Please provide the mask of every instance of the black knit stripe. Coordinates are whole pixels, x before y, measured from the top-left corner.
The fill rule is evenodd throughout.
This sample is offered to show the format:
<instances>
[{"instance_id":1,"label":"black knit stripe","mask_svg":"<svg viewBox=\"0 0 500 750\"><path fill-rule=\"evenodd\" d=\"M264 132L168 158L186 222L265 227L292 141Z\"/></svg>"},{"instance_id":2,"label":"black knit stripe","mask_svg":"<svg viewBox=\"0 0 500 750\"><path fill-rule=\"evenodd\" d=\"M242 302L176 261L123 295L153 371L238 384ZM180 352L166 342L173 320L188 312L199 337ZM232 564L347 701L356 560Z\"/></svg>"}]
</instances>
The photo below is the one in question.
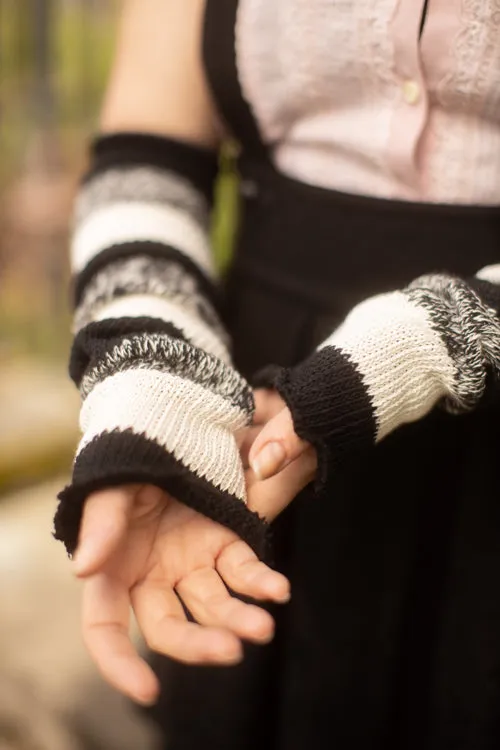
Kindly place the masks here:
<instances>
[{"instance_id":1,"label":"black knit stripe","mask_svg":"<svg viewBox=\"0 0 500 750\"><path fill-rule=\"evenodd\" d=\"M265 521L248 509L242 501L230 494L216 488L208 482L192 473L173 456L151 440L130 431L116 432L101 434L87 445L78 457L74 467L72 483L59 494L59 503L54 522L54 537L64 542L68 553L72 554L76 550L84 502L90 493L109 487L134 483L155 485L190 507L233 531L251 547L261 559L266 557L269 535L269 528Z\"/></svg>"},{"instance_id":2,"label":"black knit stripe","mask_svg":"<svg viewBox=\"0 0 500 750\"><path fill-rule=\"evenodd\" d=\"M377 433L376 416L361 373L354 362L341 350L331 345L314 353L308 360L289 371L283 370L281 375L277 380L277 388L296 405L296 427L300 436L308 440L307 433L329 441L333 438L340 454L349 446L371 447L374 443ZM332 373L336 376L332 382Z\"/></svg>"},{"instance_id":3,"label":"black knit stripe","mask_svg":"<svg viewBox=\"0 0 500 750\"><path fill-rule=\"evenodd\" d=\"M345 460L370 448L375 444L377 433L376 415L362 376L355 363L338 348L329 346L316 352L306 361L291 369L274 368L260 375L258 383L275 386L291 411L296 434L316 447L319 461L318 476L318 486L322 487L330 470Z\"/></svg>"},{"instance_id":4,"label":"black knit stripe","mask_svg":"<svg viewBox=\"0 0 500 750\"><path fill-rule=\"evenodd\" d=\"M75 220L76 226L84 221L95 211L116 203L144 203L150 205L167 205L186 212L200 224L208 229L210 218L208 205L203 194L190 183L174 172L148 166L131 166L127 165L108 169L103 173L96 175L83 186L77 199Z\"/></svg>"},{"instance_id":5,"label":"black knit stripe","mask_svg":"<svg viewBox=\"0 0 500 750\"><path fill-rule=\"evenodd\" d=\"M456 374L455 386L444 404L452 412L467 411L473 409L483 396L486 386L486 380L489 368L498 373L500 369L500 323L494 311L485 305L475 291L463 280L447 275L435 274L419 278L409 286L405 292L412 303L425 309L429 317L430 326L440 335L455 366Z\"/></svg>"},{"instance_id":6,"label":"black knit stripe","mask_svg":"<svg viewBox=\"0 0 500 750\"><path fill-rule=\"evenodd\" d=\"M500 285L475 277L468 279L469 286L476 292L484 303L499 315L500 313Z\"/></svg>"},{"instance_id":7,"label":"black knit stripe","mask_svg":"<svg viewBox=\"0 0 500 750\"><path fill-rule=\"evenodd\" d=\"M210 150L163 136L143 133L118 133L95 137L91 147L91 167L84 179L84 184L110 168L128 166L149 166L174 171L194 185L204 196L209 205L212 203L214 183L218 172L218 154Z\"/></svg>"},{"instance_id":8,"label":"black knit stripe","mask_svg":"<svg viewBox=\"0 0 500 750\"><path fill-rule=\"evenodd\" d=\"M169 322L156 318L139 317L135 318L128 318L124 317L91 323L79 332L74 339L72 346L69 365L69 375L79 388L82 379L94 356L97 341L117 341L135 334L145 335L162 334L185 341L186 340L182 332Z\"/></svg>"},{"instance_id":9,"label":"black knit stripe","mask_svg":"<svg viewBox=\"0 0 500 750\"><path fill-rule=\"evenodd\" d=\"M160 333L141 333L120 338L104 339L102 334L87 340L79 346L86 346L90 356L90 360L80 384L81 395L85 398L97 384L118 373L133 369L145 369L168 373L197 384L223 397L232 405L248 414L252 413L253 403L251 394L245 380L234 370L217 358L183 340Z\"/></svg>"},{"instance_id":10,"label":"black knit stripe","mask_svg":"<svg viewBox=\"0 0 500 750\"><path fill-rule=\"evenodd\" d=\"M145 256L134 256L109 263L94 276L86 288L81 303L76 310L74 327L77 331L94 320L97 310L124 296L133 295L146 295L166 299L173 304L180 307L186 313L204 322L222 341L226 341L226 334L219 317L207 298L201 292L196 278L187 272L184 266L172 260L156 259Z\"/></svg>"},{"instance_id":11,"label":"black knit stripe","mask_svg":"<svg viewBox=\"0 0 500 750\"><path fill-rule=\"evenodd\" d=\"M98 272L110 263L138 256L167 261L174 261L185 268L186 272L195 278L201 292L210 302L216 310L220 310L221 304L218 290L211 280L206 276L196 263L186 256L181 250L158 242L144 241L135 241L113 245L103 250L89 262L85 268L73 279L74 299L74 307L79 306L86 288Z\"/></svg>"}]
</instances>

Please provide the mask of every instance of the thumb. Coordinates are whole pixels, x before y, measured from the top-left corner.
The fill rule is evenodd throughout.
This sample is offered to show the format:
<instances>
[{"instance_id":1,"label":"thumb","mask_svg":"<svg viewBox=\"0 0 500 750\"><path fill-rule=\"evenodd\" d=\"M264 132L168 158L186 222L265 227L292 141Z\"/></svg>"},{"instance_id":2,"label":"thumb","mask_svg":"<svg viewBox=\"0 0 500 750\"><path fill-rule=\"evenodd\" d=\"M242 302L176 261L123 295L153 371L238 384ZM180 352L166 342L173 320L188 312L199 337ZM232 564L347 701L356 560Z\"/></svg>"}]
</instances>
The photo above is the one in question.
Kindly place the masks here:
<instances>
[{"instance_id":1,"label":"thumb","mask_svg":"<svg viewBox=\"0 0 500 750\"><path fill-rule=\"evenodd\" d=\"M249 460L250 466L259 480L266 479L274 475L305 452L309 446L307 442L302 440L296 435L291 414L288 408L284 408L264 426L250 449Z\"/></svg>"},{"instance_id":2,"label":"thumb","mask_svg":"<svg viewBox=\"0 0 500 750\"><path fill-rule=\"evenodd\" d=\"M137 492L137 487L128 486L109 489L97 492L89 496L85 504L78 544L74 559L74 568L77 576L85 578L96 573L111 556L125 536L135 496Z\"/></svg>"}]
</instances>

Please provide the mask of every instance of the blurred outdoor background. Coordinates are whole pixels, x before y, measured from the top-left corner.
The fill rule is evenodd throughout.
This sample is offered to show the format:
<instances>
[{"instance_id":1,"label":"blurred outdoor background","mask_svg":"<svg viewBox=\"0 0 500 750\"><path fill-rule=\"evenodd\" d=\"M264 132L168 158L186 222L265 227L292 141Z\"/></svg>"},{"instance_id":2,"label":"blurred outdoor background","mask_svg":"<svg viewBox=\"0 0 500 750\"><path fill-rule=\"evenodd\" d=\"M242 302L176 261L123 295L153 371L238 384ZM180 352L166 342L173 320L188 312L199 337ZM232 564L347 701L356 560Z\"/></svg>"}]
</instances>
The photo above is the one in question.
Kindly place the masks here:
<instances>
[{"instance_id":1,"label":"blurred outdoor background","mask_svg":"<svg viewBox=\"0 0 500 750\"><path fill-rule=\"evenodd\" d=\"M0 490L35 479L68 465L74 445L75 403L73 390L67 381L65 364L70 343L70 288L67 256L72 200L84 164L88 137L93 134L112 53L119 3L112 0L0 0L0 364ZM67 429L73 425L71 440Z\"/></svg>"},{"instance_id":2,"label":"blurred outdoor background","mask_svg":"<svg viewBox=\"0 0 500 750\"><path fill-rule=\"evenodd\" d=\"M98 111L112 53L119 2L115 0L0 0L0 750L129 750L153 748L150 730L140 715L101 682L82 647L79 628L79 591L61 545L52 541L51 532L56 493L66 481L77 439L78 397L65 372L70 343L69 278L67 257L71 207L76 184L84 167L88 139L95 131ZM217 247L226 247L231 228L230 190L221 183L224 209L219 214L214 228Z\"/></svg>"}]
</instances>

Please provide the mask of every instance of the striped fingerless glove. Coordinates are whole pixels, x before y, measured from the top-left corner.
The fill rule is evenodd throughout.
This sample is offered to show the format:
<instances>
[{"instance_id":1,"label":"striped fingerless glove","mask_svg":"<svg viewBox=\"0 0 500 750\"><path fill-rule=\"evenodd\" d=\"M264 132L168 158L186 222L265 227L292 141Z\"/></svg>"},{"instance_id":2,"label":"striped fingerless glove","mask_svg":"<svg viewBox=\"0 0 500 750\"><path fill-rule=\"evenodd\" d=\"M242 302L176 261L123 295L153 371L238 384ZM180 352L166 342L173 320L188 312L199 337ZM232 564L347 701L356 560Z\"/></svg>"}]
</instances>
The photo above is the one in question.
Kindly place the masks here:
<instances>
[{"instance_id":1,"label":"striped fingerless glove","mask_svg":"<svg viewBox=\"0 0 500 750\"><path fill-rule=\"evenodd\" d=\"M467 283L455 277L441 274L429 275L419 278L403 290L371 298L355 307L340 327L304 362L293 368L267 368L258 377L259 384L275 386L291 410L296 433L316 447L319 459L318 488L324 486L329 473L345 460L357 455L374 445L402 424L422 419L439 401L451 413L471 411L481 401L490 375L495 379L500 375L500 266L487 267Z\"/></svg>"},{"instance_id":2,"label":"striped fingerless glove","mask_svg":"<svg viewBox=\"0 0 500 750\"><path fill-rule=\"evenodd\" d=\"M88 494L102 488L129 483L153 483L209 517L230 527L261 553L265 535L264 523L246 508L244 473L234 433L251 421L254 400L248 384L232 367L226 334L218 316L215 276L209 244L209 213L213 184L217 169L216 156L201 149L153 135L119 134L99 138L93 145L91 170L86 176L77 203L72 259L75 281L75 335L69 372L82 393L81 428L83 434L75 459L71 484L61 492L54 532L72 554L77 544L82 508Z\"/></svg>"}]
</instances>

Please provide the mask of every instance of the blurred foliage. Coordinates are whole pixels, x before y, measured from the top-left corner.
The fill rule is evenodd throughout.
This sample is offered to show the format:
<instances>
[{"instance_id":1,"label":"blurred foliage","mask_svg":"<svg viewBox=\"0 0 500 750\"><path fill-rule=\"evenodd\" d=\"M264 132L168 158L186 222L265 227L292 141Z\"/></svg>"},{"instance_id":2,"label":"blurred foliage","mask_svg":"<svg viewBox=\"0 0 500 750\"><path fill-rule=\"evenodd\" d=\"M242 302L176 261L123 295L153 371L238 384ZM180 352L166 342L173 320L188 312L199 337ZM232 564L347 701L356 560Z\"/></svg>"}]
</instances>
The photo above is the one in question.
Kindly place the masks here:
<instances>
[{"instance_id":1,"label":"blurred foliage","mask_svg":"<svg viewBox=\"0 0 500 750\"><path fill-rule=\"evenodd\" d=\"M40 180L40 171L67 175L76 182L84 167L88 138L94 131L113 51L120 0L0 0L0 189L3 193L0 209L0 220L9 195L15 192L20 182L41 183L42 198L48 200L52 189L51 178L47 177L47 189ZM19 233L9 240L16 250L7 257L12 267L3 284L0 277L0 354L4 348L10 353L64 358L70 345L69 278L67 263L67 228L48 231L33 229L31 213L19 205L15 219ZM232 147L226 147L221 154L221 176L217 185L213 229L213 245L219 266L224 269L230 257L237 215L236 181ZM45 259L33 284L33 273L26 275L21 260L29 267L29 252L39 263L39 255ZM0 267L2 271L2 246L9 243L7 221L0 224Z\"/></svg>"},{"instance_id":2,"label":"blurred foliage","mask_svg":"<svg viewBox=\"0 0 500 750\"><path fill-rule=\"evenodd\" d=\"M93 128L111 59L118 3L111 0L90 1L86 0L0 0L0 60L1 82L0 98L1 112L0 134L2 150L1 177L5 180L23 164L24 151L29 140L40 129L49 130L58 138L60 151L70 162L74 160L74 148L81 144L81 133Z\"/></svg>"},{"instance_id":3,"label":"blurred foliage","mask_svg":"<svg viewBox=\"0 0 500 750\"><path fill-rule=\"evenodd\" d=\"M220 173L215 192L215 204L213 216L212 239L213 248L218 266L221 272L225 270L231 258L237 227L239 214L238 209L238 179L235 165L236 155L235 149L232 143L228 143L221 149L220 164Z\"/></svg>"},{"instance_id":4,"label":"blurred foliage","mask_svg":"<svg viewBox=\"0 0 500 750\"><path fill-rule=\"evenodd\" d=\"M67 243L72 191L84 164L86 143L94 128L112 56L118 5L115 0L0 0L0 188L2 192L0 206L0 353L10 357L25 355L62 358L67 356L70 343L69 284Z\"/></svg>"}]
</instances>

